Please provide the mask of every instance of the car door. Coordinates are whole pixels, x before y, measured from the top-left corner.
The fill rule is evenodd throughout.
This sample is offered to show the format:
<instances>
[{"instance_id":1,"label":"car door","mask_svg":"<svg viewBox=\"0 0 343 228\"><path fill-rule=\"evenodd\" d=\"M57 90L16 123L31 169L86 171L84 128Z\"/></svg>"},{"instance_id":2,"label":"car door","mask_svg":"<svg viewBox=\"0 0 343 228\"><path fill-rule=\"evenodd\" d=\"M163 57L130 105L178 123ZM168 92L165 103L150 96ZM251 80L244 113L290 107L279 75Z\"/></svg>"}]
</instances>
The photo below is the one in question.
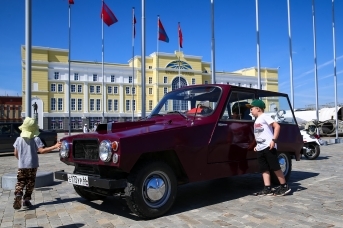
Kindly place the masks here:
<instances>
[{"instance_id":1,"label":"car door","mask_svg":"<svg viewBox=\"0 0 343 228\"><path fill-rule=\"evenodd\" d=\"M253 126L254 122L252 116L250 115L250 110L246 105L254 99L254 94L240 91L233 91L230 95L229 99L225 107L225 109L214 130L211 140L208 156L208 163L220 163L229 162L232 174L245 173L248 169L248 160L253 160L257 158L256 154L253 150L255 143L253 132Z\"/></svg>"},{"instance_id":2,"label":"car door","mask_svg":"<svg viewBox=\"0 0 343 228\"><path fill-rule=\"evenodd\" d=\"M16 137L13 137L12 131L11 128L11 123L0 123L0 151L3 152L9 152L13 151L13 144L15 141Z\"/></svg>"}]
</instances>

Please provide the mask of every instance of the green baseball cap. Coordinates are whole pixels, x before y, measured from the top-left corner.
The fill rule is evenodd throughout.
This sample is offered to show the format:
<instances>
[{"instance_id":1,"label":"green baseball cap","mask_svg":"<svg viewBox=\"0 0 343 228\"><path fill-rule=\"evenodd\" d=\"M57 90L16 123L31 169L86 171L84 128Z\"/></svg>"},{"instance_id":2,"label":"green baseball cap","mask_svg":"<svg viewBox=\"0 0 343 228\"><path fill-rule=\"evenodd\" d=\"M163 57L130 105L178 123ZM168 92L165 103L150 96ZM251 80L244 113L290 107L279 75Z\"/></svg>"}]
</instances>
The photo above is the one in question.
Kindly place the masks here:
<instances>
[{"instance_id":1,"label":"green baseball cap","mask_svg":"<svg viewBox=\"0 0 343 228\"><path fill-rule=\"evenodd\" d=\"M252 101L251 104L247 104L246 106L250 108L253 107L258 107L262 109L266 109L264 108L266 107L264 102L263 101L259 99L256 99Z\"/></svg>"}]
</instances>

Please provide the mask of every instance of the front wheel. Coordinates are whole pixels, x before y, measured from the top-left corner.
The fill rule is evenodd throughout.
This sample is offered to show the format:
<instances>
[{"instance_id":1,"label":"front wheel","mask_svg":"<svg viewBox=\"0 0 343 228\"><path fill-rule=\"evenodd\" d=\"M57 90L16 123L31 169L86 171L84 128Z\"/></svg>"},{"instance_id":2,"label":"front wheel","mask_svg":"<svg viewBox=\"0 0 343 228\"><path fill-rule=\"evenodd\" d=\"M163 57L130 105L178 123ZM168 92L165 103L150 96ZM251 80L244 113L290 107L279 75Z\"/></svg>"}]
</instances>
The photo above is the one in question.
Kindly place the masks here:
<instances>
[{"instance_id":1,"label":"front wheel","mask_svg":"<svg viewBox=\"0 0 343 228\"><path fill-rule=\"evenodd\" d=\"M278 159L280 166L281 169L283 173L286 180L287 182L289 179L291 174L292 166L292 161L290 155L288 154L290 153L282 152L278 154ZM271 178L271 182L276 185L279 185L280 183L277 177L273 171L270 171Z\"/></svg>"},{"instance_id":2,"label":"front wheel","mask_svg":"<svg viewBox=\"0 0 343 228\"><path fill-rule=\"evenodd\" d=\"M135 169L128 177L128 184L125 190L125 198L128 206L132 212L143 218L150 219L158 217L166 213L172 206L175 200L177 189L177 181L173 171L166 163L158 161L154 162L150 162L142 164Z\"/></svg>"},{"instance_id":3,"label":"front wheel","mask_svg":"<svg viewBox=\"0 0 343 228\"><path fill-rule=\"evenodd\" d=\"M304 153L304 155L307 159L312 160L316 159L320 154L320 147L319 145L314 143L309 143L311 144L308 144L307 148Z\"/></svg>"}]
</instances>

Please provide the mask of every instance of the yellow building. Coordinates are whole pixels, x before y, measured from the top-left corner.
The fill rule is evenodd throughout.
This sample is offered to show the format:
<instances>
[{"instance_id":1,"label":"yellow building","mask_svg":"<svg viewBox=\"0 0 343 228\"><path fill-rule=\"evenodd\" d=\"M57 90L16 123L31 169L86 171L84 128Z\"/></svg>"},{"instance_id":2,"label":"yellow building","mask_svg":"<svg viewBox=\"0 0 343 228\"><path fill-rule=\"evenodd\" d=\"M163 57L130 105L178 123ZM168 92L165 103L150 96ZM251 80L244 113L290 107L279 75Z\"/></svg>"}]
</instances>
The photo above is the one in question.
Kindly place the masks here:
<instances>
[{"instance_id":1,"label":"yellow building","mask_svg":"<svg viewBox=\"0 0 343 228\"><path fill-rule=\"evenodd\" d=\"M37 103L38 123L42 129L68 129L69 101L71 108L71 117L72 129L80 129L86 122L91 129L96 122L101 122L103 112L107 121L123 121L132 120L132 115L136 119L141 118L141 56L136 56L126 64L104 63L104 79L102 75L102 62L78 61L71 60L70 74L70 87L68 81L68 50L34 46L32 50L32 104ZM148 115L165 93L186 85L211 83L211 75L210 62L203 62L201 56L186 55L182 52L168 53L155 52L146 57L146 115ZM235 85L244 87L257 88L257 68L248 68L232 72L216 72L216 83ZM261 68L261 83L262 89L278 91L278 69ZM25 97L25 46L21 46L22 64L22 83L23 97ZM23 106L22 117L25 117L25 99L23 99ZM70 101L68 93L69 87L71 92ZM102 101L105 96L105 102Z\"/></svg>"}]
</instances>

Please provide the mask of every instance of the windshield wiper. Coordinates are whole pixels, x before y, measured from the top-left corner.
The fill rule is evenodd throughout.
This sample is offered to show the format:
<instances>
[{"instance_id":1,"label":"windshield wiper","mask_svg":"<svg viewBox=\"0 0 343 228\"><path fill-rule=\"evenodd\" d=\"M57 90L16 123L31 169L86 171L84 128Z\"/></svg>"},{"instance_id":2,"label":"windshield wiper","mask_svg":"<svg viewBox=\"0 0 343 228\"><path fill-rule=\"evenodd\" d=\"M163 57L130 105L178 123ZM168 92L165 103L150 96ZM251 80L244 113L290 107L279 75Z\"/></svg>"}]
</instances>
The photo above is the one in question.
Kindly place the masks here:
<instances>
[{"instance_id":1,"label":"windshield wiper","mask_svg":"<svg viewBox=\"0 0 343 228\"><path fill-rule=\"evenodd\" d=\"M177 113L184 117L186 120L187 118L187 116L179 111L170 111L172 112L167 112L167 114L170 114Z\"/></svg>"}]
</instances>

